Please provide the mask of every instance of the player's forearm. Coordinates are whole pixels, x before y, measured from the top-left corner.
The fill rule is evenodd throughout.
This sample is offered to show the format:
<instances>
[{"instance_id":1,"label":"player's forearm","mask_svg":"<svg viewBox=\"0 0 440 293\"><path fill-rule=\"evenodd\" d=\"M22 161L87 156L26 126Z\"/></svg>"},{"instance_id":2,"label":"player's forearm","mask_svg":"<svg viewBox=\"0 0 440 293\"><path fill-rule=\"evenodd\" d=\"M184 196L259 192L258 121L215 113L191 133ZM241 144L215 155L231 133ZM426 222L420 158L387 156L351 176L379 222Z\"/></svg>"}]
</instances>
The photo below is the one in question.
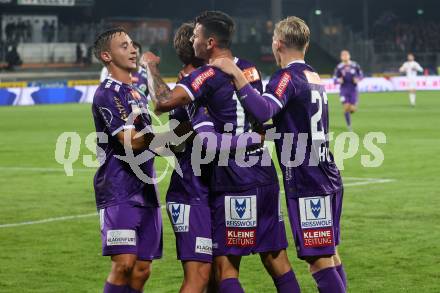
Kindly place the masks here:
<instances>
[{"instance_id":1,"label":"player's forearm","mask_svg":"<svg viewBox=\"0 0 440 293\"><path fill-rule=\"evenodd\" d=\"M241 104L258 122L263 123L267 121L273 117L279 110L279 106L274 104L267 98L263 96L258 93L248 84L247 84L238 91L239 97Z\"/></svg>"},{"instance_id":2,"label":"player's forearm","mask_svg":"<svg viewBox=\"0 0 440 293\"><path fill-rule=\"evenodd\" d=\"M161 76L157 65L153 64L147 64L146 69L149 77L148 80L148 87L150 95L156 105L160 105L160 103L171 99L171 90ZM162 111L160 108L156 110Z\"/></svg>"}]
</instances>

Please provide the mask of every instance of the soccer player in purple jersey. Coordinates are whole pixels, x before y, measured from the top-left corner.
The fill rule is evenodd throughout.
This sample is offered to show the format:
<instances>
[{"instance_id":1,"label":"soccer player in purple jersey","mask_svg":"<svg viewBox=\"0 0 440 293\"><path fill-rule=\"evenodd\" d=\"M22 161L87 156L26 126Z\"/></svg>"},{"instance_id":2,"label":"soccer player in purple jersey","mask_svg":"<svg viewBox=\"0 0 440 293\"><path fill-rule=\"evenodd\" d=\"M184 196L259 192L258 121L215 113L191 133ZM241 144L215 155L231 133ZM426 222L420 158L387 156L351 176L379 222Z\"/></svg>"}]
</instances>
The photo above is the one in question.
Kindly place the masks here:
<instances>
[{"instance_id":1,"label":"soccer player in purple jersey","mask_svg":"<svg viewBox=\"0 0 440 293\"><path fill-rule=\"evenodd\" d=\"M243 107L253 115L258 121L263 122L272 118L277 131L283 135L283 140L279 139L275 140L276 149L282 172L290 221L298 256L308 262L312 274L316 281L319 292L325 293L346 292L346 276L336 247L339 243L343 188L340 174L329 151L328 133L329 129L328 104L327 96L318 74L304 62L305 53L310 39L310 31L304 21L296 17L289 17L277 23L273 37L272 47L276 62L282 68L272 75L264 94L260 95L253 90L239 68L228 59L220 59L211 63L233 76Z\"/></svg>"},{"instance_id":2,"label":"soccer player in purple jersey","mask_svg":"<svg viewBox=\"0 0 440 293\"><path fill-rule=\"evenodd\" d=\"M204 292L208 284L210 277L212 258L212 245L210 211L208 199L208 179L203 176L196 176L191 165L191 155L192 143L188 141L174 148L183 176L182 178L175 170L172 174L166 197L168 214L176 237L176 247L178 259L181 260L184 272L184 279L180 289L181 293ZM194 26L189 23L184 23L177 29L174 39L174 47L179 58L184 65L178 76L183 77L189 74L198 67L204 64L203 60L196 58L190 40ZM186 107L180 107L170 111L169 119L175 119L181 122L190 121Z\"/></svg>"},{"instance_id":3,"label":"soccer player in purple jersey","mask_svg":"<svg viewBox=\"0 0 440 293\"><path fill-rule=\"evenodd\" d=\"M98 36L94 44L94 52L96 57L107 67L110 74L98 88L94 97L92 108L96 132L107 139L98 139L98 154L101 164L94 178L94 185L97 207L100 214L101 234L103 255L111 256L112 266L104 288L104 293L120 293L141 292L146 281L150 277L152 260L162 257L162 222L157 189L155 184L147 184L138 177L127 163L116 157L125 155L125 149L131 148L134 153L140 153L148 149L155 136L151 131L151 120L146 107L148 102L145 96L134 87L131 82L130 72L136 68L136 52L131 39L123 29L116 28L104 32ZM140 165L142 172L151 178L156 178L152 158ZM147 133L143 134L146 129Z\"/></svg>"},{"instance_id":4,"label":"soccer player in purple jersey","mask_svg":"<svg viewBox=\"0 0 440 293\"><path fill-rule=\"evenodd\" d=\"M350 52L346 50L342 50L340 54L341 61L336 68L334 74L334 81L340 84L340 99L343 106L344 111L344 115L348 129L352 132L351 119L351 114L357 111L358 95L358 85L359 81L363 78L363 74L359 64L351 60Z\"/></svg>"},{"instance_id":5,"label":"soccer player in purple jersey","mask_svg":"<svg viewBox=\"0 0 440 293\"><path fill-rule=\"evenodd\" d=\"M246 168L229 158L225 167L214 164L210 183L213 232L213 249L214 261L220 292L244 292L238 280L239 267L242 255L258 252L265 267L273 279L278 292L299 292L299 287L287 257L285 249L287 245L284 225L279 206L279 188L275 169L271 161L269 166L263 166L258 162L255 166ZM217 132L237 135L250 130L249 117L245 115L238 101L230 78L222 72L208 65L201 67L179 82L171 92L159 75L154 57L146 55L154 87L148 89L156 94L156 106L159 111L167 111L194 101L205 106L213 122L211 126ZM229 49L234 25L230 17L220 12L206 12L196 18L193 39L194 54L208 62L222 57L226 57L237 64L257 91L261 92L262 86L259 73L253 64L234 57ZM257 153L257 158L261 160L264 150Z\"/></svg>"}]
</instances>

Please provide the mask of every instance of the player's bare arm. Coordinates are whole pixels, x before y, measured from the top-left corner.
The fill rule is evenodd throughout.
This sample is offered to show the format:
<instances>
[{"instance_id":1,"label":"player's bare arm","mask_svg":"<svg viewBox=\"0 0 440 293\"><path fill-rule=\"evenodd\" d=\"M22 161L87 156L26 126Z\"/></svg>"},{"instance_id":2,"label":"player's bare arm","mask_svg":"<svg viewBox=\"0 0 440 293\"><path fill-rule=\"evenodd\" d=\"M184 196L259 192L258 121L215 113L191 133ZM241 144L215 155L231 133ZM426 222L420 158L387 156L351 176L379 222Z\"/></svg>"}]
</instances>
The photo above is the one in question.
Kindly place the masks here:
<instances>
[{"instance_id":1,"label":"player's bare arm","mask_svg":"<svg viewBox=\"0 0 440 293\"><path fill-rule=\"evenodd\" d=\"M155 105L155 111L167 112L176 108L190 103L191 99L184 89L177 87L171 90L163 79L160 73L158 66L160 62L160 58L152 53L150 52L145 52L141 59L141 65L145 67L147 71L149 76L149 80L148 85L149 91Z\"/></svg>"},{"instance_id":2,"label":"player's bare arm","mask_svg":"<svg viewBox=\"0 0 440 293\"><path fill-rule=\"evenodd\" d=\"M155 137L162 141L168 141L174 136L181 137L189 133L193 133L192 127L189 121L180 123L176 128L168 132L162 133L154 133L150 132L144 133L139 132L133 129L129 129L119 132L116 136L119 142L125 147L129 147L136 151L141 151L149 148L151 143ZM126 132L130 132L129 133L128 139L125 138Z\"/></svg>"}]
</instances>

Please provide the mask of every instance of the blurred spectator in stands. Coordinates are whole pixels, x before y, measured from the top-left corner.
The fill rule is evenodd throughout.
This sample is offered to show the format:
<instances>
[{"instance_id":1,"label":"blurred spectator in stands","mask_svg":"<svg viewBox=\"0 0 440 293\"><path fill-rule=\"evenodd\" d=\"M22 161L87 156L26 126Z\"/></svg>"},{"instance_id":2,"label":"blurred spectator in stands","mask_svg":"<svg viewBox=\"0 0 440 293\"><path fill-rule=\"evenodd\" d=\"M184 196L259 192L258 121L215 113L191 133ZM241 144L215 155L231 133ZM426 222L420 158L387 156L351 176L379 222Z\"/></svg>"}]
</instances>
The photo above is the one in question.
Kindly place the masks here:
<instances>
[{"instance_id":1,"label":"blurred spectator in stands","mask_svg":"<svg viewBox=\"0 0 440 293\"><path fill-rule=\"evenodd\" d=\"M78 42L76 45L76 63L78 64L83 63L83 52L81 46L80 42L79 44Z\"/></svg>"},{"instance_id":2,"label":"blurred spectator in stands","mask_svg":"<svg viewBox=\"0 0 440 293\"><path fill-rule=\"evenodd\" d=\"M20 66L22 63L22 61L15 45L11 46L9 46L8 51L6 54L5 60L7 64L6 69L11 71L15 69L13 68L16 66Z\"/></svg>"},{"instance_id":3,"label":"blurred spectator in stands","mask_svg":"<svg viewBox=\"0 0 440 293\"><path fill-rule=\"evenodd\" d=\"M49 30L50 30L48 21L46 20L44 20L42 28L42 34L44 43L45 42L49 42Z\"/></svg>"},{"instance_id":4,"label":"blurred spectator in stands","mask_svg":"<svg viewBox=\"0 0 440 293\"><path fill-rule=\"evenodd\" d=\"M56 29L55 22L53 19L52 22L49 24L48 29L48 42L54 42L55 38Z\"/></svg>"}]
</instances>

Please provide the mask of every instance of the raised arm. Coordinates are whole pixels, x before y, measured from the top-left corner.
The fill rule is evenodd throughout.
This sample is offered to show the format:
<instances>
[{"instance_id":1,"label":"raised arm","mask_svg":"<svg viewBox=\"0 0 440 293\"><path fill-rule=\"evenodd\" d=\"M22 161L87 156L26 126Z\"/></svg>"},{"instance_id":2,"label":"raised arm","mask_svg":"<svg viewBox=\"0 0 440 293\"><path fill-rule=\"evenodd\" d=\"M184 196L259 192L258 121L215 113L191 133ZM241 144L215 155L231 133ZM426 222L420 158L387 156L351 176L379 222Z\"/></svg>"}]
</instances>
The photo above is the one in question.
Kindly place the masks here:
<instances>
[{"instance_id":1,"label":"raised arm","mask_svg":"<svg viewBox=\"0 0 440 293\"><path fill-rule=\"evenodd\" d=\"M283 108L283 104L281 101L282 97L275 97L266 86L266 91L262 96L255 90L252 87L248 82L245 76L239 67L232 61L225 58L214 60L212 65L218 67L219 69L232 76L235 85L238 92L238 97L242 105L258 122L263 123L269 120ZM279 85L281 85L285 88L279 92L284 92L290 82L290 78L287 80L283 79L279 80Z\"/></svg>"},{"instance_id":2,"label":"raised arm","mask_svg":"<svg viewBox=\"0 0 440 293\"><path fill-rule=\"evenodd\" d=\"M183 106L191 102L191 98L187 92L181 87L175 87L172 91L163 79L158 68L158 64L160 63L160 58L156 56L150 52L145 52L142 57L140 63L147 70L148 78L148 86L149 92L155 106L155 111L164 112L168 112L180 106Z\"/></svg>"}]
</instances>

